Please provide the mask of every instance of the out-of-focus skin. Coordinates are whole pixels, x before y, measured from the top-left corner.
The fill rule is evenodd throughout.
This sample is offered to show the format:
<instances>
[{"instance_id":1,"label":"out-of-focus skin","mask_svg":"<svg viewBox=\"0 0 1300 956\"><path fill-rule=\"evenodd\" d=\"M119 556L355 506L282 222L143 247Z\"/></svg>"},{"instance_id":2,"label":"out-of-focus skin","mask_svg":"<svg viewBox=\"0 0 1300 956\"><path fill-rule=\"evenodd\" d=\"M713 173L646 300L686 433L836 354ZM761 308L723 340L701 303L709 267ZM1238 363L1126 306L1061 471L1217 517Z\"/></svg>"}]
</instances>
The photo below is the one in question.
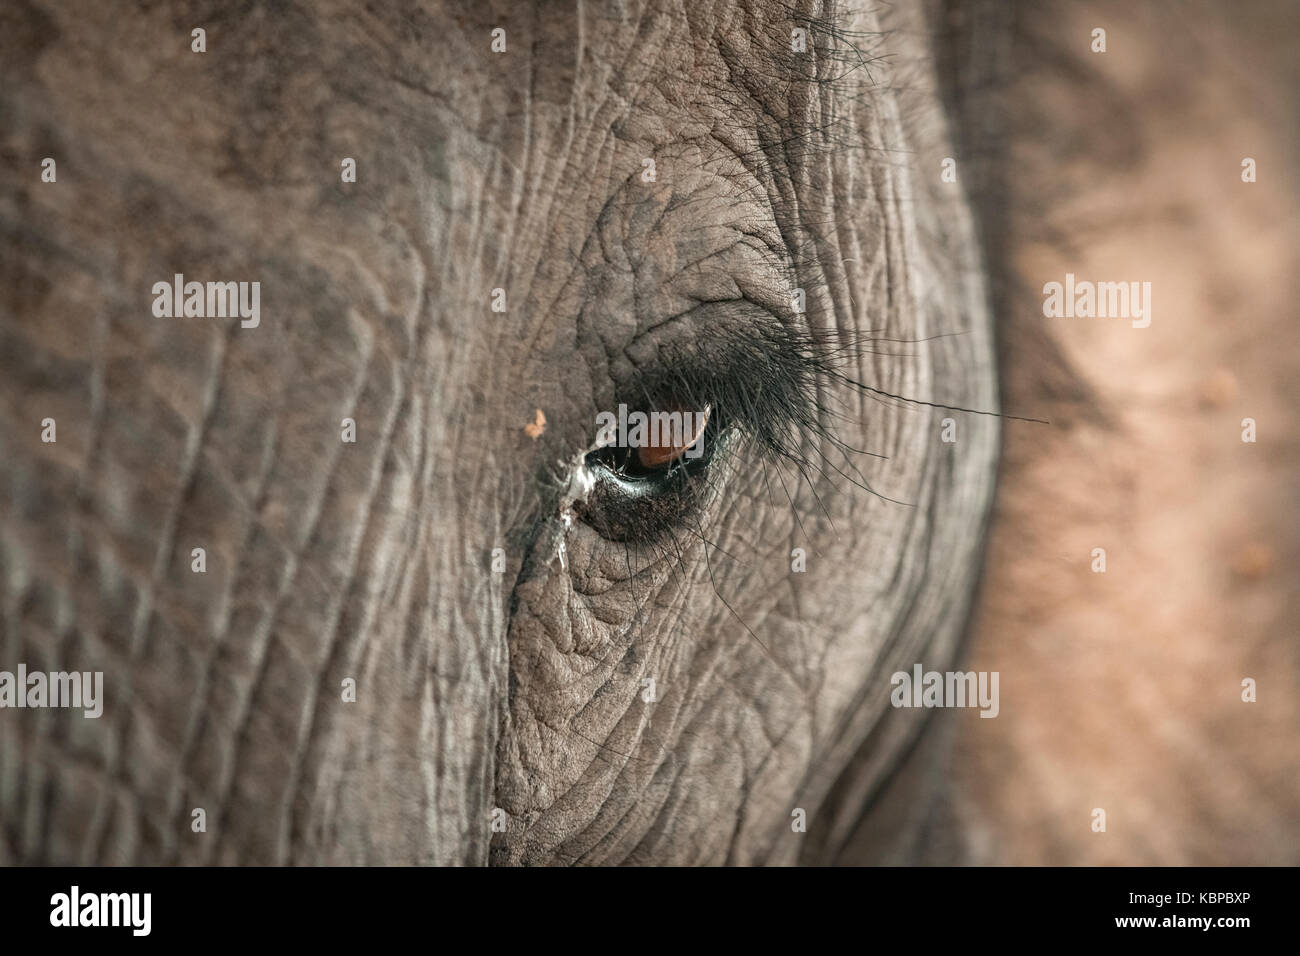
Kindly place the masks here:
<instances>
[{"instance_id":1,"label":"out-of-focus skin","mask_svg":"<svg viewBox=\"0 0 1300 956\"><path fill-rule=\"evenodd\" d=\"M960 716L952 786L968 861L1017 864L1290 864L1300 863L1300 580L1294 570L1300 561L1300 443L1295 420L1300 398L1300 124L1298 116L1300 8L1283 2L1041 5L1022 14L1007 100L1015 116L1005 169L1008 258L1023 292L999 319L1005 407L1052 419L1052 429L1010 424L970 665L1001 673L1002 712L995 721ZM1044 319L1041 287L1070 271L1082 278L1151 281L1154 310L1149 329L1103 319ZM1043 328L1074 372L1065 376L1042 343ZM1107 53L1089 51L1094 27L1107 29ZM1243 418L1257 422L1257 443L1241 442ZM1257 703L1242 702L1243 678L1257 681ZM1242 183L1242 159L1257 162L1257 182ZM1093 548L1106 549L1107 571L1092 573ZM1095 807L1107 812L1105 833L1092 831Z\"/></svg>"}]
</instances>

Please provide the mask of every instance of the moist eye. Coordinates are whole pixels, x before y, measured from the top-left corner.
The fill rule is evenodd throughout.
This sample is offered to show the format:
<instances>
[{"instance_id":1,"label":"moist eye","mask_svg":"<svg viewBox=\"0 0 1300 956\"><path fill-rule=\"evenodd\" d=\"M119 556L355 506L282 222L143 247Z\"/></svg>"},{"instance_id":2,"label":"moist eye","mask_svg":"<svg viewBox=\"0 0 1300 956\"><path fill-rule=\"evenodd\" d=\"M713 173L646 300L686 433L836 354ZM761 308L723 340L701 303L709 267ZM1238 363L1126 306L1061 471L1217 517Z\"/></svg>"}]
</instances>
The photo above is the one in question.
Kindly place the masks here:
<instances>
[{"instance_id":1,"label":"moist eye","mask_svg":"<svg viewBox=\"0 0 1300 956\"><path fill-rule=\"evenodd\" d=\"M667 476L672 471L701 463L708 450L708 437L717 434L717 429L709 426L715 422L711 406L706 406L704 412L696 413L675 409L670 413L671 419L664 417L661 429L659 420L652 418L656 425L640 440L625 441L626 434L614 443L589 454L586 460L589 469L604 469L620 479L631 481L645 481ZM665 414L653 411L646 416Z\"/></svg>"},{"instance_id":2,"label":"moist eye","mask_svg":"<svg viewBox=\"0 0 1300 956\"><path fill-rule=\"evenodd\" d=\"M648 446L653 452L642 458L639 448L616 444L590 452L585 459L586 467L594 479L594 485L586 500L574 508L580 517L604 536L615 541L651 541L681 525L700 505L707 487L706 474L724 430L722 416L711 408L701 425L675 443ZM688 458L687 451L694 451L699 445L699 454Z\"/></svg>"},{"instance_id":3,"label":"moist eye","mask_svg":"<svg viewBox=\"0 0 1300 956\"><path fill-rule=\"evenodd\" d=\"M661 433L656 440L652 438L651 442L636 448L632 457L639 466L647 470L669 467L680 461L689 460L688 456L701 457L702 447L692 455L692 450L702 443L711 413L711 408L707 407L702 413L691 413L684 410L676 410L672 414L681 415L682 426L677 430L675 422L671 422L666 434Z\"/></svg>"}]
</instances>

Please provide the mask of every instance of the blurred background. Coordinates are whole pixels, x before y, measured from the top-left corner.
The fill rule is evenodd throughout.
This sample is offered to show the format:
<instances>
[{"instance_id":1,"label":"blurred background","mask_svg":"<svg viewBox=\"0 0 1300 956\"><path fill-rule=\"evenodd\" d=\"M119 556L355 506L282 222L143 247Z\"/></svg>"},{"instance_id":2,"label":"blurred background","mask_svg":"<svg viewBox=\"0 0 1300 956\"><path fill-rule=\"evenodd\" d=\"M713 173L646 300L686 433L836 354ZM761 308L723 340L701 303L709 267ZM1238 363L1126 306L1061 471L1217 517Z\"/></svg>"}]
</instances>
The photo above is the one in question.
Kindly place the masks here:
<instances>
[{"instance_id":1,"label":"blurred background","mask_svg":"<svg viewBox=\"0 0 1300 956\"><path fill-rule=\"evenodd\" d=\"M1004 469L968 666L1001 672L1001 715L992 721L964 713L956 725L951 809L967 838L967 862L997 864L1300 864L1300 574L1300 442L1294 420L1300 377L1300 3L1255 1L1227 4L1185 2L1009 4L987 15L986 34L998 36L1000 83L977 89L967 112L1004 121L978 154L991 174L977 202L991 209L993 251L1005 277L999 288L1004 412L1050 419L1051 426L1006 422ZM1044 318L1042 286L1070 272L1083 280L1152 282L1151 327L1135 330L1125 319ZM1242 418L1257 422L1257 443L1242 443ZM1257 703L1242 702L1242 679L1257 681ZM1256 160L1257 182L1242 183L1242 159ZM1106 573L1091 571L1093 548L1106 549ZM1091 52L1091 32L1106 29L1106 53ZM1106 810L1106 832L1092 831L1094 807Z\"/></svg>"}]
</instances>

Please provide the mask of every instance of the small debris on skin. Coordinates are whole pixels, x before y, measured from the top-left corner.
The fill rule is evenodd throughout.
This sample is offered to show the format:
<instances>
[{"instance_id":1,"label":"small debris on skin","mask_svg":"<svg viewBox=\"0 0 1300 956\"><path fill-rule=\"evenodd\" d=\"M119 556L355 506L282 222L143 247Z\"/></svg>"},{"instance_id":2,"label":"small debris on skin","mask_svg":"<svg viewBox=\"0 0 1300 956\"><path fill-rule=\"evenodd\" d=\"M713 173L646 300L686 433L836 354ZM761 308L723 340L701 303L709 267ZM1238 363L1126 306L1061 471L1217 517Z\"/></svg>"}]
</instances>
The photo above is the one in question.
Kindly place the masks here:
<instances>
[{"instance_id":1,"label":"small debris on skin","mask_svg":"<svg viewBox=\"0 0 1300 956\"><path fill-rule=\"evenodd\" d=\"M544 414L540 408L535 410L536 414L535 421L524 426L525 433L531 438L535 440L545 431L546 425L546 419Z\"/></svg>"}]
</instances>

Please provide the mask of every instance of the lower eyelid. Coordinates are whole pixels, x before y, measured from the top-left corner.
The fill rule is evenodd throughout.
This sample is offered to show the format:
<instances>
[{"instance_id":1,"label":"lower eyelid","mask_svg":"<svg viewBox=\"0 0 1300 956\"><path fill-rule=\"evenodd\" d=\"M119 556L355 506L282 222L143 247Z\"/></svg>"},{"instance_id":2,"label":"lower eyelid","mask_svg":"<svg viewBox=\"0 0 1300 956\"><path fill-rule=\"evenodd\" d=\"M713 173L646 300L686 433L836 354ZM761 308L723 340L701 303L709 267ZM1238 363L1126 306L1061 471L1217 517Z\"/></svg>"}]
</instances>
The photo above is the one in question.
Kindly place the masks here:
<instances>
[{"instance_id":1,"label":"lower eyelid","mask_svg":"<svg viewBox=\"0 0 1300 956\"><path fill-rule=\"evenodd\" d=\"M625 542L632 541L649 544L679 528L702 503L708 486L705 471L718 452L724 436L719 430L708 445L704 455L667 470L661 475L633 478L619 475L602 463L597 462L593 469L597 472L596 482L592 492L584 502L575 505L575 511L583 521L609 540ZM720 418L714 418L713 424L716 428Z\"/></svg>"}]
</instances>

